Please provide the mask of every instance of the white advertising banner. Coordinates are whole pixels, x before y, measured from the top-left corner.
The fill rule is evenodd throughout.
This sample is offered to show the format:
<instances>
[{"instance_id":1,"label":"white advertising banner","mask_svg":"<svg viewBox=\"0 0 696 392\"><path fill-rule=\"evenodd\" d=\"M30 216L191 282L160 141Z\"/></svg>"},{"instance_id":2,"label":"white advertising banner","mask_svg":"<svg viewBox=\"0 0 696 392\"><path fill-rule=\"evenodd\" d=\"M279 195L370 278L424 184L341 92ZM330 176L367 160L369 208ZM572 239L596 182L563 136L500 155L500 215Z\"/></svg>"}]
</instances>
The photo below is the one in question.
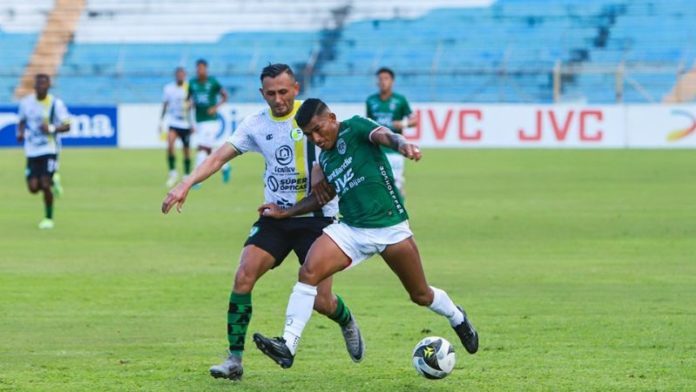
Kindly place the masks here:
<instances>
[{"instance_id":1,"label":"white advertising banner","mask_svg":"<svg viewBox=\"0 0 696 392\"><path fill-rule=\"evenodd\" d=\"M486 105L451 103L413 103L412 108L419 124L404 131L406 137L424 147L464 148L696 148L696 105L600 105L596 106L574 105ZM159 132L160 104L123 104L118 107L118 146L128 148L143 148L164 147L165 143ZM221 145L226 138L246 116L264 108L264 103L251 104L227 104L220 109L218 141ZM340 119L364 113L364 104L329 104Z\"/></svg>"},{"instance_id":2,"label":"white advertising banner","mask_svg":"<svg viewBox=\"0 0 696 392\"><path fill-rule=\"evenodd\" d=\"M628 146L636 148L696 148L696 105L631 105L626 107L626 129Z\"/></svg>"}]
</instances>

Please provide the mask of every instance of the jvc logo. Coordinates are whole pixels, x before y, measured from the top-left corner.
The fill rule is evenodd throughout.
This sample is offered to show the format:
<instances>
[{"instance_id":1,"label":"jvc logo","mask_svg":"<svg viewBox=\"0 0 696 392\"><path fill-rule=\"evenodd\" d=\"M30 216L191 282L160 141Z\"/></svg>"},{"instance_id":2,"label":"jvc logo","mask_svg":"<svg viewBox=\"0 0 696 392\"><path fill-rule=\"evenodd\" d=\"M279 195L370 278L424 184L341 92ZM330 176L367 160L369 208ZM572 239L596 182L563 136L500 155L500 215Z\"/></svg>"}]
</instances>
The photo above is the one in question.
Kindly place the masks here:
<instances>
[{"instance_id":1,"label":"jvc logo","mask_svg":"<svg viewBox=\"0 0 696 392\"><path fill-rule=\"evenodd\" d=\"M336 191L339 195L340 194L346 190L347 190L347 187L350 182L354 177L354 172L353 174L352 168L349 168L342 176L336 179Z\"/></svg>"}]
</instances>

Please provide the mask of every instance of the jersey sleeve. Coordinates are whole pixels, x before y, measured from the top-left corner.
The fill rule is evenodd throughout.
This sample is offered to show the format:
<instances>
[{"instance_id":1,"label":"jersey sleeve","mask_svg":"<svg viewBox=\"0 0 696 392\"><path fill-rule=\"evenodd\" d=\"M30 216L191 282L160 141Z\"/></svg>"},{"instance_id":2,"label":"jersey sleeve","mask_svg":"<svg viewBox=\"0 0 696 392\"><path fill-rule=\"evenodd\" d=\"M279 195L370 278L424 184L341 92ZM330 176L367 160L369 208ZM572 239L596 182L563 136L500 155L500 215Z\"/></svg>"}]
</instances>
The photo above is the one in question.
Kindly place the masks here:
<instances>
[{"instance_id":1,"label":"jersey sleeve","mask_svg":"<svg viewBox=\"0 0 696 392\"><path fill-rule=\"evenodd\" d=\"M358 135L360 139L366 141L371 142L370 137L371 133L378 128L383 127L375 121L361 116L356 115L349 120L351 129Z\"/></svg>"},{"instance_id":2,"label":"jersey sleeve","mask_svg":"<svg viewBox=\"0 0 696 392\"><path fill-rule=\"evenodd\" d=\"M249 116L242 121L234 132L226 141L230 144L242 154L248 151L260 152L258 146L251 136L252 132L252 116Z\"/></svg>"},{"instance_id":3,"label":"jersey sleeve","mask_svg":"<svg viewBox=\"0 0 696 392\"><path fill-rule=\"evenodd\" d=\"M54 125L61 125L70 123L70 115L66 106L62 100L58 99L55 102L54 122L53 120Z\"/></svg>"}]
</instances>

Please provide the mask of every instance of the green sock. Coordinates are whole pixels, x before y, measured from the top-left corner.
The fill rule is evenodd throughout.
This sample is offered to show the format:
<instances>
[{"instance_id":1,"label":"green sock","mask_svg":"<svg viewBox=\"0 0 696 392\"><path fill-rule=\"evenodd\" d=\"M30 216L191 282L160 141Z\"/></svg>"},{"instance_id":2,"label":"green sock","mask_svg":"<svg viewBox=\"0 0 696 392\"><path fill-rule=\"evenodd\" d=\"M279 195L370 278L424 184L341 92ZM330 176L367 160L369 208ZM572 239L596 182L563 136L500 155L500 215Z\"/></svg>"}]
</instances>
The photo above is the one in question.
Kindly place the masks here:
<instances>
[{"instance_id":1,"label":"green sock","mask_svg":"<svg viewBox=\"0 0 696 392\"><path fill-rule=\"evenodd\" d=\"M229 348L230 353L241 357L244 350L244 343L247 330L252 314L251 293L243 294L239 294L232 292L230 296L227 320L227 325Z\"/></svg>"},{"instance_id":2,"label":"green sock","mask_svg":"<svg viewBox=\"0 0 696 392\"><path fill-rule=\"evenodd\" d=\"M350 311L343 301L340 296L336 295L337 301L337 306L336 311L332 314L327 317L338 323L342 327L347 325L351 321L352 317Z\"/></svg>"},{"instance_id":3,"label":"green sock","mask_svg":"<svg viewBox=\"0 0 696 392\"><path fill-rule=\"evenodd\" d=\"M53 215L53 206L51 205L45 205L45 217L48 219L52 219Z\"/></svg>"},{"instance_id":4,"label":"green sock","mask_svg":"<svg viewBox=\"0 0 696 392\"><path fill-rule=\"evenodd\" d=\"M168 166L170 171L175 169L175 156L173 155L168 155L167 158L168 162Z\"/></svg>"},{"instance_id":5,"label":"green sock","mask_svg":"<svg viewBox=\"0 0 696 392\"><path fill-rule=\"evenodd\" d=\"M191 159L189 158L185 158L184 161L184 171L186 175L190 174L191 168Z\"/></svg>"}]
</instances>

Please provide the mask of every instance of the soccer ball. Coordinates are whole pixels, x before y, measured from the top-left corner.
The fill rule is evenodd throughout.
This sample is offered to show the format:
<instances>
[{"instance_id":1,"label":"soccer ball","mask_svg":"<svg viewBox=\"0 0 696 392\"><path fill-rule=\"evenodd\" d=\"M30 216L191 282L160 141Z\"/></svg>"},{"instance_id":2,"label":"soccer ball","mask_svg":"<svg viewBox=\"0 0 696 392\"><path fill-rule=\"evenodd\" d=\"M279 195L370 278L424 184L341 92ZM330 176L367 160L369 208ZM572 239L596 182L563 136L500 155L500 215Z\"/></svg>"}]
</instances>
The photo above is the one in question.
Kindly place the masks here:
<instances>
[{"instance_id":1,"label":"soccer ball","mask_svg":"<svg viewBox=\"0 0 696 392\"><path fill-rule=\"evenodd\" d=\"M455 354L453 346L445 339L441 337L426 337L417 344L413 352L412 360L414 366L418 373L428 379L440 379L444 378L452 372L455 364Z\"/></svg>"}]
</instances>

